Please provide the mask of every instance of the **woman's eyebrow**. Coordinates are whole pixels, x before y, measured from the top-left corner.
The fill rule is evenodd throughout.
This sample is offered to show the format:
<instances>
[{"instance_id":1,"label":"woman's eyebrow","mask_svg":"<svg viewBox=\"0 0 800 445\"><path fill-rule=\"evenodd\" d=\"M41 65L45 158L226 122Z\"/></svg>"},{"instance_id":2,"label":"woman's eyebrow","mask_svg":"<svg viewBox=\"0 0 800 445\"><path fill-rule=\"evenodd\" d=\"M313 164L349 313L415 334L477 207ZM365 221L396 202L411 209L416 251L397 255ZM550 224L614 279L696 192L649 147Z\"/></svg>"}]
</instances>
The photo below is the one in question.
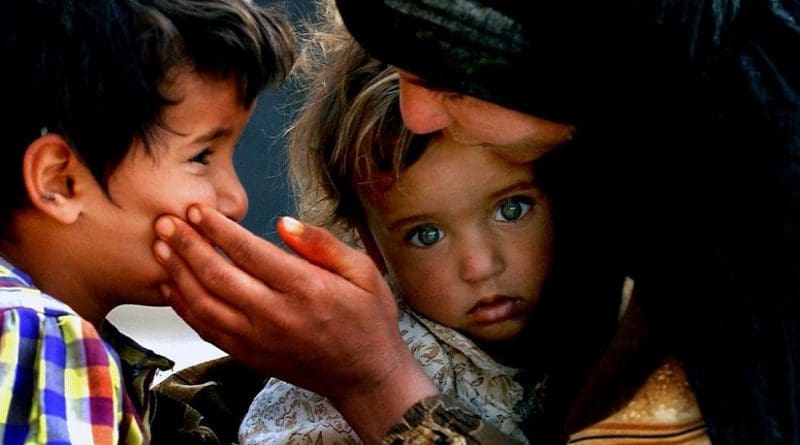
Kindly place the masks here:
<instances>
[{"instance_id":1,"label":"woman's eyebrow","mask_svg":"<svg viewBox=\"0 0 800 445\"><path fill-rule=\"evenodd\" d=\"M399 71L399 75L401 79L413 85L435 91L450 92L456 92L450 88L447 88L443 86L431 81L420 77L405 71Z\"/></svg>"}]
</instances>

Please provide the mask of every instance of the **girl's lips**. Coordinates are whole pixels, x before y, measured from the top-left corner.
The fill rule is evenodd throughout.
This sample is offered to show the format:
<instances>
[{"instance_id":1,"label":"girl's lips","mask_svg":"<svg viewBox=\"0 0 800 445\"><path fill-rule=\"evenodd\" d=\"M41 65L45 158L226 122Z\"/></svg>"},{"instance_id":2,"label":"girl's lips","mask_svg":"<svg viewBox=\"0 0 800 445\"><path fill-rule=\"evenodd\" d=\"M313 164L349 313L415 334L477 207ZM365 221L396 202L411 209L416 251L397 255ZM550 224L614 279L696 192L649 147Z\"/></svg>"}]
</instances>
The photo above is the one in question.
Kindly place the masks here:
<instances>
[{"instance_id":1,"label":"girl's lips","mask_svg":"<svg viewBox=\"0 0 800 445\"><path fill-rule=\"evenodd\" d=\"M518 299L505 296L497 296L482 300L473 307L469 312L475 321L482 324L490 324L505 321L513 317L516 313Z\"/></svg>"}]
</instances>

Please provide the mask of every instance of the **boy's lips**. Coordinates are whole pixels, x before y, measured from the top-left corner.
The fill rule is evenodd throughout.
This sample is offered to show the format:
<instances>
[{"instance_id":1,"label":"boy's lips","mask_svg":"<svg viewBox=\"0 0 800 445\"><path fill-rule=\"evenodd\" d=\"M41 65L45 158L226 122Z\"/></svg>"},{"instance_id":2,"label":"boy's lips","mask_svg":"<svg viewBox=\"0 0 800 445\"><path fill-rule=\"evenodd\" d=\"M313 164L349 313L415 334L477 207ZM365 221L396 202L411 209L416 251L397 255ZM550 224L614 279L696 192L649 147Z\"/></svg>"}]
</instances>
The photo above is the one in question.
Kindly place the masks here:
<instances>
[{"instance_id":1,"label":"boy's lips","mask_svg":"<svg viewBox=\"0 0 800 445\"><path fill-rule=\"evenodd\" d=\"M490 297L480 300L468 313L477 322L483 324L488 324L500 322L510 319L517 313L517 304L520 300L519 298L500 295Z\"/></svg>"}]
</instances>

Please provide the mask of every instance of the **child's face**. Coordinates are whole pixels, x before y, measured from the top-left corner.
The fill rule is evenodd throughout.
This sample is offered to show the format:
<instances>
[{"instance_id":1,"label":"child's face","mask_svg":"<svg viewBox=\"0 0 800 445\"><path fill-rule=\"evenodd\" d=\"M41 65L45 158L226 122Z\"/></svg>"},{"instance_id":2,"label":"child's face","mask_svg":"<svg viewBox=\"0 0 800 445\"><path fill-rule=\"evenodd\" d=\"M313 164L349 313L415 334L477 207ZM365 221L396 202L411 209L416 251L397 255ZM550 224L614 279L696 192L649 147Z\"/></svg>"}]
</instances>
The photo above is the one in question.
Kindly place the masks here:
<instances>
[{"instance_id":1,"label":"child's face","mask_svg":"<svg viewBox=\"0 0 800 445\"><path fill-rule=\"evenodd\" d=\"M157 140L152 144L152 155L147 155L142 141L136 139L126 157L110 177L107 196L98 197L90 212L84 212L85 233L92 233L86 249L93 257L86 260L97 266L91 294L121 299L115 303L163 304L157 286L169 277L152 256L151 246L154 240L153 221L161 214L185 215L188 206L195 203L203 203L217 208L234 220L243 219L247 209L247 197L233 166L232 158L236 144L252 112L252 108L245 108L234 79L199 75L191 71L179 74L168 95L182 99L179 103L166 107L162 117L169 131L159 131Z\"/></svg>"},{"instance_id":2,"label":"child's face","mask_svg":"<svg viewBox=\"0 0 800 445\"><path fill-rule=\"evenodd\" d=\"M385 192L365 186L359 190L368 218L369 228L390 272L396 280L406 301L415 309L434 320L482 341L498 341L510 339L520 333L537 303L545 278L550 271L553 241L550 203L547 198L533 183L533 171L530 163L511 163L491 151L474 146L460 145L448 139L435 139L419 160L401 174L399 181Z\"/></svg>"}]
</instances>

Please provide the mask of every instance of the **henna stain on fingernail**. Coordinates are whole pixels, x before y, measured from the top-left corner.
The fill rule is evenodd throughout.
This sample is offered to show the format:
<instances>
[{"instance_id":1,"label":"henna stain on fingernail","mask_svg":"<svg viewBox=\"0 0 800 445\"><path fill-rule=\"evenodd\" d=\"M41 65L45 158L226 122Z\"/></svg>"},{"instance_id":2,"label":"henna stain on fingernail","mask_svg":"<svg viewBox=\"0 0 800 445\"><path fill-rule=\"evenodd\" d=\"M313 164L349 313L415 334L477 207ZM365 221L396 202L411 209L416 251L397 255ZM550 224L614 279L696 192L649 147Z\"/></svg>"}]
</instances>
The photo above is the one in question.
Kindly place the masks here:
<instances>
[{"instance_id":1,"label":"henna stain on fingernail","mask_svg":"<svg viewBox=\"0 0 800 445\"><path fill-rule=\"evenodd\" d=\"M172 236L176 228L175 224L170 217L161 217L156 221L155 226L155 231L160 237L165 238Z\"/></svg>"},{"instance_id":2,"label":"henna stain on fingernail","mask_svg":"<svg viewBox=\"0 0 800 445\"><path fill-rule=\"evenodd\" d=\"M283 226L286 231L295 235L299 235L303 231L304 227L302 223L297 220L293 218L288 216L283 216L281 220Z\"/></svg>"},{"instance_id":3,"label":"henna stain on fingernail","mask_svg":"<svg viewBox=\"0 0 800 445\"><path fill-rule=\"evenodd\" d=\"M156 240L153 247L154 252L157 258L163 262L165 262L169 258L171 254L171 250L169 246L164 242L160 240Z\"/></svg>"},{"instance_id":4,"label":"henna stain on fingernail","mask_svg":"<svg viewBox=\"0 0 800 445\"><path fill-rule=\"evenodd\" d=\"M187 217L190 222L196 225L200 223L202 218L201 212L198 208L193 206L188 209L187 213Z\"/></svg>"}]
</instances>

